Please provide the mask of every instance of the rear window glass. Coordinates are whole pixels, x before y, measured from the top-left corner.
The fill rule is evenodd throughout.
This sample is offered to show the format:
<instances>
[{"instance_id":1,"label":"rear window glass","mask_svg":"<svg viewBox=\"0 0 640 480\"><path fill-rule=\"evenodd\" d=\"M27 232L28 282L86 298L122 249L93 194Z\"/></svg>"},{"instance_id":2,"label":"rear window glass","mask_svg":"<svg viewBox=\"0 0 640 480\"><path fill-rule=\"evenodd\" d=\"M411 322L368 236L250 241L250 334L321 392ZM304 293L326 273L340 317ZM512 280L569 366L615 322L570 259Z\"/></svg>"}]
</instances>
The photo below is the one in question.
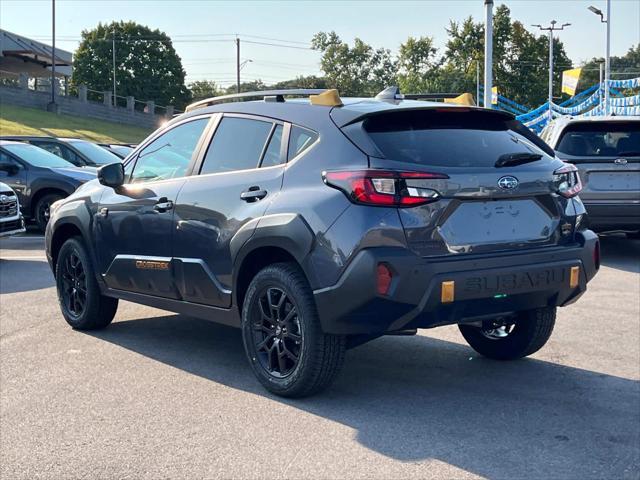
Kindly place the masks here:
<instances>
[{"instance_id":1,"label":"rear window glass","mask_svg":"<svg viewBox=\"0 0 640 480\"><path fill-rule=\"evenodd\" d=\"M558 152L573 156L592 157L627 156L640 156L640 122L615 121L617 122L587 122L568 125L563 132L556 148Z\"/></svg>"},{"instance_id":2,"label":"rear window glass","mask_svg":"<svg viewBox=\"0 0 640 480\"><path fill-rule=\"evenodd\" d=\"M371 117L365 120L363 127L386 159L421 165L453 167L494 167L495 163L501 155L513 153L527 153L542 154L546 152L536 146L532 140L512 129L516 124L515 120L485 112L467 111L445 112L441 110L418 110L406 112L397 112Z\"/></svg>"}]
</instances>

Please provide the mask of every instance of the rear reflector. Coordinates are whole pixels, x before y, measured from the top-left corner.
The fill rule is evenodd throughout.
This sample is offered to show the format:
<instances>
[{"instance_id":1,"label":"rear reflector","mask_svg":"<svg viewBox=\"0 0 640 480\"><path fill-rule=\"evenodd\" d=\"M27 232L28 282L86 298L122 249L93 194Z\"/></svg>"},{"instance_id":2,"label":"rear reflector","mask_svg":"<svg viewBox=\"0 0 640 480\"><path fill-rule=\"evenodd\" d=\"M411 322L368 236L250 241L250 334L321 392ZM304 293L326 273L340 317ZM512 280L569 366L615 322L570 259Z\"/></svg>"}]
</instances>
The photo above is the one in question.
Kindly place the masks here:
<instances>
[{"instance_id":1,"label":"rear reflector","mask_svg":"<svg viewBox=\"0 0 640 480\"><path fill-rule=\"evenodd\" d=\"M377 267L377 293L381 295L387 295L389 291L391 285L392 277L392 273L390 269L387 265L383 263L379 263Z\"/></svg>"},{"instance_id":2,"label":"rear reflector","mask_svg":"<svg viewBox=\"0 0 640 480\"><path fill-rule=\"evenodd\" d=\"M571 267L570 274L570 287L573 288L577 287L579 283L579 279L580 267L578 266L573 266L575 267Z\"/></svg>"},{"instance_id":3,"label":"rear reflector","mask_svg":"<svg viewBox=\"0 0 640 480\"><path fill-rule=\"evenodd\" d=\"M597 240L595 244L594 252L593 253L593 257L596 270L600 268L601 258L600 244L598 240Z\"/></svg>"},{"instance_id":4,"label":"rear reflector","mask_svg":"<svg viewBox=\"0 0 640 480\"><path fill-rule=\"evenodd\" d=\"M329 186L343 191L348 198L355 203L377 206L402 207L410 207L434 202L438 200L440 196L439 192L419 180L429 180L448 179L447 175L437 173L405 171L371 170L341 171L333 171L323 172L323 181Z\"/></svg>"},{"instance_id":5,"label":"rear reflector","mask_svg":"<svg viewBox=\"0 0 640 480\"><path fill-rule=\"evenodd\" d=\"M455 281L444 281L441 285L441 303L453 303L455 296Z\"/></svg>"}]
</instances>

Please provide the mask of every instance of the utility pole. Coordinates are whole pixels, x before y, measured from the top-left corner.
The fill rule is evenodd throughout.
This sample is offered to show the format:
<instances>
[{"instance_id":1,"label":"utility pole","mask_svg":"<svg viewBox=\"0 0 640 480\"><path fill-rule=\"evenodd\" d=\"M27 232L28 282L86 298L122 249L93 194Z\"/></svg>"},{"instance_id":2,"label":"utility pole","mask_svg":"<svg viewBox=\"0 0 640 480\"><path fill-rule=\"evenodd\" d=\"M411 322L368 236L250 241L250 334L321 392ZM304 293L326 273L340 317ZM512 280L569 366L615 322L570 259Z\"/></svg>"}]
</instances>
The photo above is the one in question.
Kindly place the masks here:
<instances>
[{"instance_id":1,"label":"utility pole","mask_svg":"<svg viewBox=\"0 0 640 480\"><path fill-rule=\"evenodd\" d=\"M240 62L240 40L238 36L236 39L236 66L237 88L237 93L240 93L240 67L241 69Z\"/></svg>"},{"instance_id":2,"label":"utility pole","mask_svg":"<svg viewBox=\"0 0 640 480\"><path fill-rule=\"evenodd\" d=\"M485 42L484 63L484 108L492 108L491 96L492 94L492 61L493 39L493 19L492 15L493 5L493 0L484 0L485 10Z\"/></svg>"},{"instance_id":3,"label":"utility pole","mask_svg":"<svg viewBox=\"0 0 640 480\"><path fill-rule=\"evenodd\" d=\"M55 0L52 0L52 49L51 62L52 66L51 71L51 95L50 110L55 111L56 99L55 77L56 57L56 50L55 43L56 35L55 28L56 24L55 19Z\"/></svg>"},{"instance_id":4,"label":"utility pole","mask_svg":"<svg viewBox=\"0 0 640 480\"><path fill-rule=\"evenodd\" d=\"M599 92L599 98L600 104L602 107L603 103L603 93L602 89L603 81L604 63L600 62L599 63L599 87L600 85Z\"/></svg>"},{"instance_id":5,"label":"utility pole","mask_svg":"<svg viewBox=\"0 0 640 480\"><path fill-rule=\"evenodd\" d=\"M606 5L606 20L603 12L599 9L590 5L587 9L595 14L600 16L601 23L606 23L606 44L605 67L604 92L604 114L608 115L610 110L609 103L609 98L610 94L609 90L610 74L610 48L611 4L611 0L607 0Z\"/></svg>"},{"instance_id":6,"label":"utility pole","mask_svg":"<svg viewBox=\"0 0 640 480\"><path fill-rule=\"evenodd\" d=\"M480 106L480 81L479 60L476 60L476 100L477 106Z\"/></svg>"},{"instance_id":7,"label":"utility pole","mask_svg":"<svg viewBox=\"0 0 640 480\"><path fill-rule=\"evenodd\" d=\"M538 24L531 26L538 27L542 31L548 31L549 41L549 89L548 93L549 113L549 121L553 120L552 119L553 91L553 32L556 31L564 30L564 28L571 25L570 23L563 23L560 27L556 27L557 22L556 20L552 20L549 27L544 27Z\"/></svg>"},{"instance_id":8,"label":"utility pole","mask_svg":"<svg viewBox=\"0 0 640 480\"><path fill-rule=\"evenodd\" d=\"M112 53L113 75L113 106L115 107L117 106L116 85L116 66L115 33L115 25L112 32Z\"/></svg>"}]
</instances>

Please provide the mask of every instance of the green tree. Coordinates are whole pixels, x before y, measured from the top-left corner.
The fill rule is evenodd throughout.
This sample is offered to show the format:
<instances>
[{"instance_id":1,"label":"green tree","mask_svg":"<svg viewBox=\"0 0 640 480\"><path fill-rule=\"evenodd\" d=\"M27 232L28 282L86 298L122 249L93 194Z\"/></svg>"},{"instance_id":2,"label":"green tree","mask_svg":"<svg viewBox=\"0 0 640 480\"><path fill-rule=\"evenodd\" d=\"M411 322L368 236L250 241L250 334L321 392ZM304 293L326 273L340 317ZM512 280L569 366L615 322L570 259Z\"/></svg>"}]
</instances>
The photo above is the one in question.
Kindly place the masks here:
<instances>
[{"instance_id":1,"label":"green tree","mask_svg":"<svg viewBox=\"0 0 640 480\"><path fill-rule=\"evenodd\" d=\"M206 80L200 80L189 83L188 87L192 100L195 101L213 97L224 94L223 92L214 81Z\"/></svg>"},{"instance_id":2,"label":"green tree","mask_svg":"<svg viewBox=\"0 0 640 480\"><path fill-rule=\"evenodd\" d=\"M534 107L546 101L548 89L548 37L544 35L537 36L528 31L520 22L511 20L509 8L501 4L494 12L493 84L498 88L500 94L528 107ZM476 87L476 69L478 65L482 69L484 58L484 24L469 17L461 23L451 22L447 31L449 38L446 45L443 67L440 73L440 87L444 90L456 92L474 92ZM554 96L560 96L561 74L562 70L570 68L572 64L565 51L561 40L554 38ZM484 72L480 70L480 81L482 82Z\"/></svg>"},{"instance_id":3,"label":"green tree","mask_svg":"<svg viewBox=\"0 0 640 480\"><path fill-rule=\"evenodd\" d=\"M616 75L612 75L611 79L626 79L640 77L640 44L630 47L626 54L622 56L612 56L610 59L610 70ZM579 82L578 91L582 91L599 82L599 64L604 62L604 58L594 58L582 66L583 68Z\"/></svg>"},{"instance_id":4,"label":"green tree","mask_svg":"<svg viewBox=\"0 0 640 480\"><path fill-rule=\"evenodd\" d=\"M318 32L312 39L312 48L322 53L321 64L321 70L324 72L327 84L331 88L337 88L343 96L367 96L374 95L386 87L395 83L396 62L392 58L390 50L382 48L375 49L358 38L354 40L354 45L350 46L345 42L334 32Z\"/></svg>"},{"instance_id":5,"label":"green tree","mask_svg":"<svg viewBox=\"0 0 640 480\"><path fill-rule=\"evenodd\" d=\"M269 87L275 89L315 89L328 88L327 82L325 78L312 75L308 76L299 76L293 79L278 82Z\"/></svg>"},{"instance_id":6,"label":"green tree","mask_svg":"<svg viewBox=\"0 0 640 480\"><path fill-rule=\"evenodd\" d=\"M113 90L112 39L115 35L116 67L116 88L118 96L132 96L140 100L153 100L159 105L173 105L181 109L190 100L190 94L185 84L185 73L180 58L173 47L171 40L165 33L133 22L120 21L107 24L100 23L95 29L82 31L82 40L74 55L74 65L72 81L75 86L84 84L91 89L102 91Z\"/></svg>"},{"instance_id":7,"label":"green tree","mask_svg":"<svg viewBox=\"0 0 640 480\"><path fill-rule=\"evenodd\" d=\"M436 58L437 50L433 45L433 39L430 37L423 37L417 38L409 37L405 43L401 44L399 51L397 63L398 73L397 72L398 85L403 93L420 93L432 91L437 88L438 72L440 65L439 59Z\"/></svg>"}]
</instances>

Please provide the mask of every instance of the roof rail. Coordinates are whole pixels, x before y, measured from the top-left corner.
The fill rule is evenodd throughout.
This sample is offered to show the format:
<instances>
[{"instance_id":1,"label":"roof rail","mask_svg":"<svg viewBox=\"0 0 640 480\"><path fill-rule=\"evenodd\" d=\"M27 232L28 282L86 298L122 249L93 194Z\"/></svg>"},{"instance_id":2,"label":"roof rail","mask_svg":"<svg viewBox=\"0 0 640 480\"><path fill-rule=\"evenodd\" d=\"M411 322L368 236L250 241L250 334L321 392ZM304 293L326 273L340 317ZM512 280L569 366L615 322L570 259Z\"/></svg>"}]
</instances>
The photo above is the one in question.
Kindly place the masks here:
<instances>
[{"instance_id":1,"label":"roof rail","mask_svg":"<svg viewBox=\"0 0 640 480\"><path fill-rule=\"evenodd\" d=\"M284 101L284 96L304 96L321 94L328 89L283 89L281 90L269 90L245 92L208 98L191 104L186 107L185 112L193 111L193 110L220 103L230 102L231 100L264 97L262 98L269 97L269 101Z\"/></svg>"}]
</instances>

